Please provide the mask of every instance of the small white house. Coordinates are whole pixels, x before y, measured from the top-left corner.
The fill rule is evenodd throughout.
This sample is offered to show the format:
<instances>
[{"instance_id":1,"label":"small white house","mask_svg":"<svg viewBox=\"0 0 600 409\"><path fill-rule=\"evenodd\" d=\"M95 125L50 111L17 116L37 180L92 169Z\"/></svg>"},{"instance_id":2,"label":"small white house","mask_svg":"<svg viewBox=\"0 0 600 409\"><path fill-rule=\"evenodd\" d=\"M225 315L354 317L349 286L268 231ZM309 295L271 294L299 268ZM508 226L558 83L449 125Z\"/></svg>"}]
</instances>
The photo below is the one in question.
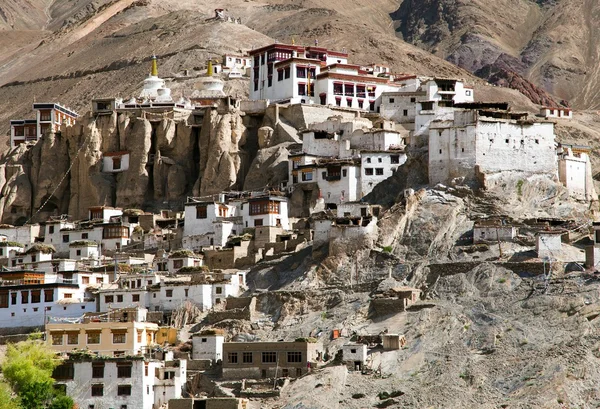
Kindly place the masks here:
<instances>
[{"instance_id":1,"label":"small white house","mask_svg":"<svg viewBox=\"0 0 600 409\"><path fill-rule=\"evenodd\" d=\"M4 241L0 242L0 258L8 258L10 255L12 251L13 255L15 253L20 253L22 252L24 247L23 244L15 242L9 241Z\"/></svg>"},{"instance_id":2,"label":"small white house","mask_svg":"<svg viewBox=\"0 0 600 409\"><path fill-rule=\"evenodd\" d=\"M98 243L91 241L72 241L69 245L69 257L74 260L91 259L97 259L99 256Z\"/></svg>"},{"instance_id":3,"label":"small white house","mask_svg":"<svg viewBox=\"0 0 600 409\"><path fill-rule=\"evenodd\" d=\"M210 360L217 361L223 359L223 354L224 332L218 329L206 330L193 334L192 341L192 356L194 360Z\"/></svg>"},{"instance_id":4,"label":"small white house","mask_svg":"<svg viewBox=\"0 0 600 409\"><path fill-rule=\"evenodd\" d=\"M540 115L547 119L572 119L573 115L571 108L561 107L551 107L543 106L540 110Z\"/></svg>"},{"instance_id":5,"label":"small white house","mask_svg":"<svg viewBox=\"0 0 600 409\"><path fill-rule=\"evenodd\" d=\"M110 222L112 217L117 217L122 216L123 212L121 208L117 208L105 206L93 206L95 207L90 207L88 212L90 220L101 220L106 223Z\"/></svg>"},{"instance_id":6,"label":"small white house","mask_svg":"<svg viewBox=\"0 0 600 409\"><path fill-rule=\"evenodd\" d=\"M342 349L343 353L343 362L350 368L357 370L362 370L367 361L367 345L361 344L352 343L343 345Z\"/></svg>"},{"instance_id":7,"label":"small white house","mask_svg":"<svg viewBox=\"0 0 600 409\"><path fill-rule=\"evenodd\" d=\"M280 227L285 230L289 230L288 206L287 198L279 196L270 195L266 195L248 198L247 202L243 203L240 212L242 214L244 222L244 227L258 227L263 226Z\"/></svg>"},{"instance_id":8,"label":"small white house","mask_svg":"<svg viewBox=\"0 0 600 409\"><path fill-rule=\"evenodd\" d=\"M172 273L176 272L182 268L187 267L199 267L203 265L203 257L194 253L189 250L179 250L171 254L167 260L167 270Z\"/></svg>"},{"instance_id":9,"label":"small white house","mask_svg":"<svg viewBox=\"0 0 600 409\"><path fill-rule=\"evenodd\" d=\"M562 248L562 244L561 237L564 232L562 231L539 231L536 237L536 251L539 258L545 258L556 259L558 255Z\"/></svg>"},{"instance_id":10,"label":"small white house","mask_svg":"<svg viewBox=\"0 0 600 409\"><path fill-rule=\"evenodd\" d=\"M102 168L102 172L109 173L117 173L127 171L129 167L129 162L130 156L129 152L125 151L119 152L108 152L103 154Z\"/></svg>"},{"instance_id":11,"label":"small white house","mask_svg":"<svg viewBox=\"0 0 600 409\"><path fill-rule=\"evenodd\" d=\"M591 149L589 146L565 145L559 145L558 160L558 164L559 180L569 191L571 195L581 200L596 200L598 196L595 190L591 162L589 156Z\"/></svg>"}]
</instances>

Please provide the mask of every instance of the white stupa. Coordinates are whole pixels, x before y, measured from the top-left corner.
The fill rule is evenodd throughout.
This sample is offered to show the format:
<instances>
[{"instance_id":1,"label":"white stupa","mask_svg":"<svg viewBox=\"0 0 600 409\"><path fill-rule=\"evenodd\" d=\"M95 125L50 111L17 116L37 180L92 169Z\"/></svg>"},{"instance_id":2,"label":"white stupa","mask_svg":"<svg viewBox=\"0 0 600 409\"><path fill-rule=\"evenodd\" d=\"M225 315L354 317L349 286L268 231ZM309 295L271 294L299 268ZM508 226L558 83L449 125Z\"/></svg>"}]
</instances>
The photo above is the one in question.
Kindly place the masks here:
<instances>
[{"instance_id":1,"label":"white stupa","mask_svg":"<svg viewBox=\"0 0 600 409\"><path fill-rule=\"evenodd\" d=\"M166 87L165 80L158 77L157 59L155 55L152 58L152 69L150 74L144 81L143 88L139 96L140 99L147 100L154 102L173 102L170 88Z\"/></svg>"},{"instance_id":2,"label":"white stupa","mask_svg":"<svg viewBox=\"0 0 600 409\"><path fill-rule=\"evenodd\" d=\"M225 84L220 78L213 76L212 61L209 60L207 70L207 76L199 80L199 85L200 91L198 97L216 98L225 96L223 89Z\"/></svg>"}]
</instances>

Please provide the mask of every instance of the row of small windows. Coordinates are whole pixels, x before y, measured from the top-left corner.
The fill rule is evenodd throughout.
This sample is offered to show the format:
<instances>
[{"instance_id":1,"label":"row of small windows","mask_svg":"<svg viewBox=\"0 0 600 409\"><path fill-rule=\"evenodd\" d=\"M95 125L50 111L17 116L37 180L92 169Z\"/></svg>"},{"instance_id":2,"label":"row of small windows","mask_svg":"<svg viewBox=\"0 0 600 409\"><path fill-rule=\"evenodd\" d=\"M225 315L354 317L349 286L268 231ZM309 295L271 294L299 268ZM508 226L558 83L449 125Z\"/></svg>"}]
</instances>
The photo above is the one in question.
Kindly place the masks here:
<instances>
[{"instance_id":1,"label":"row of small windows","mask_svg":"<svg viewBox=\"0 0 600 409\"><path fill-rule=\"evenodd\" d=\"M369 176L373 176L375 170L375 175L381 176L379 175L384 175L384 169L382 168L374 168L376 169L370 168L365 168L365 175Z\"/></svg>"},{"instance_id":2,"label":"row of small windows","mask_svg":"<svg viewBox=\"0 0 600 409\"><path fill-rule=\"evenodd\" d=\"M261 352L261 363L277 363L277 352ZM302 363L302 352L291 351L287 353L287 363ZM240 353L236 352L229 352L227 358L227 362L232 364L236 364L240 363ZM245 364L249 364L253 363L253 352L241 352L241 363Z\"/></svg>"},{"instance_id":3,"label":"row of small windows","mask_svg":"<svg viewBox=\"0 0 600 409\"><path fill-rule=\"evenodd\" d=\"M101 338L101 332L87 332L87 344L100 344ZM124 332L114 332L112 335L113 340L112 341L113 344L124 344L127 342L126 333ZM75 333L66 333L66 345L77 345L79 342L79 333L73 332ZM64 345L65 338L63 333L52 333L51 336L52 345ZM142 333L138 331L138 342L142 342Z\"/></svg>"}]
</instances>

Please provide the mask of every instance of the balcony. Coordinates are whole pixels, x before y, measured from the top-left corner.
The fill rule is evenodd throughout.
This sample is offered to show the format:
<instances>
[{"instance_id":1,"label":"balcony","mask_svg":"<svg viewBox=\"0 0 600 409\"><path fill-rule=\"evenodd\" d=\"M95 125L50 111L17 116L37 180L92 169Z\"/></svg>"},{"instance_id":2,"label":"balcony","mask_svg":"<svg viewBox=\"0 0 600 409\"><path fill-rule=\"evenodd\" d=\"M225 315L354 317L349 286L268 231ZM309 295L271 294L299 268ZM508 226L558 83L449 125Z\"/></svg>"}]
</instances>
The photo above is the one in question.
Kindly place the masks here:
<instances>
[{"instance_id":1,"label":"balcony","mask_svg":"<svg viewBox=\"0 0 600 409\"><path fill-rule=\"evenodd\" d=\"M329 175L325 177L326 182L327 181L337 181L341 180L341 175Z\"/></svg>"}]
</instances>

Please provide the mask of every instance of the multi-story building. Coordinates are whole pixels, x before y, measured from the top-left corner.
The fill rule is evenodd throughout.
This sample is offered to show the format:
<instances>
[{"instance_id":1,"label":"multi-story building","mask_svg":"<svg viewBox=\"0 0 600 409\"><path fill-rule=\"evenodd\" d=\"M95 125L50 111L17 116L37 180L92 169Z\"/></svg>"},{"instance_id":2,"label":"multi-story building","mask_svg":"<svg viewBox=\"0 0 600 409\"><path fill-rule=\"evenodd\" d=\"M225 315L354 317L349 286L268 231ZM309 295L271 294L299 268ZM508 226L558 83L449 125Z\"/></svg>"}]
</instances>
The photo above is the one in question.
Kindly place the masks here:
<instances>
[{"instance_id":1,"label":"multi-story building","mask_svg":"<svg viewBox=\"0 0 600 409\"><path fill-rule=\"evenodd\" d=\"M458 181L462 183L490 186L495 175L509 173L527 175L538 174L553 177L557 174L557 159L554 134L554 123L545 121L526 121L527 114L494 109L461 108L455 109L447 115L439 117L430 122L428 127L429 165L429 184L434 185L439 183L448 184Z\"/></svg>"},{"instance_id":2,"label":"multi-story building","mask_svg":"<svg viewBox=\"0 0 600 409\"><path fill-rule=\"evenodd\" d=\"M223 346L223 369L222 373L224 379L240 379L245 378L254 379L284 377L290 377L295 378L304 375L322 359L323 347L321 343L299 342L225 342Z\"/></svg>"},{"instance_id":3,"label":"multi-story building","mask_svg":"<svg viewBox=\"0 0 600 409\"><path fill-rule=\"evenodd\" d=\"M569 191L571 195L579 199L588 201L597 199L597 194L594 187L592 168L590 158L591 149L589 146L560 144L558 148L558 172L560 181Z\"/></svg>"},{"instance_id":4,"label":"multi-story building","mask_svg":"<svg viewBox=\"0 0 600 409\"><path fill-rule=\"evenodd\" d=\"M391 124L383 123L381 128L374 128L370 120L359 118L350 121L337 118L313 125L303 132L303 142L301 151L290 153L289 158L289 178L292 189L306 196L299 199L302 203L312 200L312 190L307 187L297 189L299 185L317 185L319 192L318 201L310 206L310 212L321 210L316 207L321 201L326 208L334 209L342 203L358 201L371 192L375 186L391 176L407 160L404 151L405 140L402 134L394 129Z\"/></svg>"},{"instance_id":5,"label":"multi-story building","mask_svg":"<svg viewBox=\"0 0 600 409\"><path fill-rule=\"evenodd\" d=\"M152 409L162 407L167 404L170 399L176 399L181 397L187 374L187 364L186 360L164 361L153 359L148 359L143 356L136 357L114 358L72 355L54 370L53 376L58 385L64 385L66 394L72 397L78 408L87 409L112 408L117 409Z\"/></svg>"},{"instance_id":6,"label":"multi-story building","mask_svg":"<svg viewBox=\"0 0 600 409\"><path fill-rule=\"evenodd\" d=\"M96 311L96 303L93 294L89 291L88 286L106 278L101 273L79 272L64 272L53 274L47 274L37 271L6 271L0 273L0 321L4 328L10 328L23 327L27 328L42 327L49 316L64 318L71 318L80 317L83 313Z\"/></svg>"},{"instance_id":7,"label":"multi-story building","mask_svg":"<svg viewBox=\"0 0 600 409\"><path fill-rule=\"evenodd\" d=\"M55 132L59 130L64 121L67 125L72 125L78 117L77 113L57 103L34 103L33 108L36 112L36 120L10 120L11 130L11 134L10 143L12 148L22 143L35 142L50 131Z\"/></svg>"},{"instance_id":8,"label":"multi-story building","mask_svg":"<svg viewBox=\"0 0 600 409\"><path fill-rule=\"evenodd\" d=\"M380 97L383 92L398 90L401 86L395 83L389 69L380 65L365 67L348 64L348 54L319 47L308 47L296 45L274 44L262 48L253 50L249 54L252 59L252 67L250 87L250 100L267 100L283 103L311 103L336 106L368 111L377 111L380 104Z\"/></svg>"},{"instance_id":9,"label":"multi-story building","mask_svg":"<svg viewBox=\"0 0 600 409\"><path fill-rule=\"evenodd\" d=\"M155 336L159 326L154 323L146 322L147 309L135 307L127 308L100 313L89 313L82 316L80 320L67 320L61 319L49 313L46 328L46 338L50 347L57 352L67 352L77 349L86 349L104 356L130 356L139 354L146 351L156 344Z\"/></svg>"}]
</instances>

